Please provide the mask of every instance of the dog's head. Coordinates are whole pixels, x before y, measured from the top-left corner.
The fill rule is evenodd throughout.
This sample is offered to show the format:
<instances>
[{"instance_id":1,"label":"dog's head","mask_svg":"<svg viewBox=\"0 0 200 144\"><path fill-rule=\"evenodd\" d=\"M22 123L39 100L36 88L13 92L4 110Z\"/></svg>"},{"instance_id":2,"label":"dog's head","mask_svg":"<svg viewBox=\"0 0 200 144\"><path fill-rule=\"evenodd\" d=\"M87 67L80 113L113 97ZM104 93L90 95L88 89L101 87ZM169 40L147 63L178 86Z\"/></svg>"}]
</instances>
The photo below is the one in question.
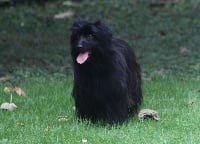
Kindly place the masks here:
<instances>
[{"instance_id":1,"label":"dog's head","mask_svg":"<svg viewBox=\"0 0 200 144\"><path fill-rule=\"evenodd\" d=\"M81 64L85 63L90 56L91 55L96 52L101 50L104 46L104 45L108 45L110 42L112 37L112 33L110 29L103 23L100 21L91 22L80 20L76 21L75 21L71 29L72 30L71 39L71 46L72 50L71 50L73 58L75 58L77 63Z\"/></svg>"}]
</instances>

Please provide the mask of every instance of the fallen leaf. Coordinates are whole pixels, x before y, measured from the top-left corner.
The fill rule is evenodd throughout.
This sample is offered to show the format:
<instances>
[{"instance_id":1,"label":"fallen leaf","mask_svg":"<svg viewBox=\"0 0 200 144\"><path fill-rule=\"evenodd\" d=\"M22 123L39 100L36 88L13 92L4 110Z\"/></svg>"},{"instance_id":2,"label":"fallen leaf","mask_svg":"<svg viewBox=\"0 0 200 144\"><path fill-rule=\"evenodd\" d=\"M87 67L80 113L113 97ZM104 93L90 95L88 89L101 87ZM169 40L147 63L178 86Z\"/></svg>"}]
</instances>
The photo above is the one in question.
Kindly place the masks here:
<instances>
[{"instance_id":1,"label":"fallen leaf","mask_svg":"<svg viewBox=\"0 0 200 144\"><path fill-rule=\"evenodd\" d=\"M189 101L188 105L191 106L194 104L194 101Z\"/></svg>"},{"instance_id":2,"label":"fallen leaf","mask_svg":"<svg viewBox=\"0 0 200 144\"><path fill-rule=\"evenodd\" d=\"M25 92L19 87L5 87L4 90L5 93L9 93L13 91L14 91L20 96L26 96Z\"/></svg>"},{"instance_id":3,"label":"fallen leaf","mask_svg":"<svg viewBox=\"0 0 200 144\"><path fill-rule=\"evenodd\" d=\"M84 143L87 143L87 139L82 139L83 144Z\"/></svg>"},{"instance_id":4,"label":"fallen leaf","mask_svg":"<svg viewBox=\"0 0 200 144\"><path fill-rule=\"evenodd\" d=\"M57 118L59 122L66 121L68 121L68 117L66 116L58 116L58 118Z\"/></svg>"},{"instance_id":5,"label":"fallen leaf","mask_svg":"<svg viewBox=\"0 0 200 144\"><path fill-rule=\"evenodd\" d=\"M16 109L18 107L13 103L12 103L4 102L6 103L2 103L0 108L4 110L7 110L12 111Z\"/></svg>"},{"instance_id":6,"label":"fallen leaf","mask_svg":"<svg viewBox=\"0 0 200 144\"><path fill-rule=\"evenodd\" d=\"M9 81L10 79L7 77L2 77L1 76L0 81L5 82Z\"/></svg>"},{"instance_id":7,"label":"fallen leaf","mask_svg":"<svg viewBox=\"0 0 200 144\"><path fill-rule=\"evenodd\" d=\"M74 12L73 11L69 11L67 12L66 12L54 15L54 19L65 19L72 18L74 16Z\"/></svg>"},{"instance_id":8,"label":"fallen leaf","mask_svg":"<svg viewBox=\"0 0 200 144\"><path fill-rule=\"evenodd\" d=\"M15 87L14 89L16 93L20 96L26 96L25 92L19 87Z\"/></svg>"},{"instance_id":9,"label":"fallen leaf","mask_svg":"<svg viewBox=\"0 0 200 144\"><path fill-rule=\"evenodd\" d=\"M48 125L45 129L46 132L49 132L51 129L50 125L49 127Z\"/></svg>"},{"instance_id":10,"label":"fallen leaf","mask_svg":"<svg viewBox=\"0 0 200 144\"><path fill-rule=\"evenodd\" d=\"M158 120L156 121L160 120L160 118L157 112L153 110L149 109L142 109L138 114L139 121L140 120L144 120L144 119L149 117L155 119L153 120Z\"/></svg>"},{"instance_id":11,"label":"fallen leaf","mask_svg":"<svg viewBox=\"0 0 200 144\"><path fill-rule=\"evenodd\" d=\"M180 47L179 49L179 53L182 55L187 55L191 53L191 52L188 48L184 47Z\"/></svg>"},{"instance_id":12,"label":"fallen leaf","mask_svg":"<svg viewBox=\"0 0 200 144\"><path fill-rule=\"evenodd\" d=\"M5 93L9 93L15 90L14 89L13 87L5 87L4 90Z\"/></svg>"},{"instance_id":13,"label":"fallen leaf","mask_svg":"<svg viewBox=\"0 0 200 144\"><path fill-rule=\"evenodd\" d=\"M151 81L153 79L146 77L141 78L145 81Z\"/></svg>"},{"instance_id":14,"label":"fallen leaf","mask_svg":"<svg viewBox=\"0 0 200 144\"><path fill-rule=\"evenodd\" d=\"M21 122L17 122L16 125L17 127L21 127L25 125L25 124Z\"/></svg>"},{"instance_id":15,"label":"fallen leaf","mask_svg":"<svg viewBox=\"0 0 200 144\"><path fill-rule=\"evenodd\" d=\"M155 70L153 73L156 75L162 75L164 72L164 68L160 68L159 70Z\"/></svg>"}]
</instances>

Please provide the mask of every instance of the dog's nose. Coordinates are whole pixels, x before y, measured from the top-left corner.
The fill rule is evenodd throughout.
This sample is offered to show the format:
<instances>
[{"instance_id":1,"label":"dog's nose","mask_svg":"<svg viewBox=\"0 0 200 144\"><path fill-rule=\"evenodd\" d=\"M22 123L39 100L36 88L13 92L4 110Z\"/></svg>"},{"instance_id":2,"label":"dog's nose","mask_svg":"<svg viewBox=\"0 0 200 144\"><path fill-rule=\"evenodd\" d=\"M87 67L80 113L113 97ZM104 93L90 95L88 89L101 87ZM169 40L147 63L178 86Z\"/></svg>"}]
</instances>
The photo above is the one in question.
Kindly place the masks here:
<instances>
[{"instance_id":1,"label":"dog's nose","mask_svg":"<svg viewBox=\"0 0 200 144\"><path fill-rule=\"evenodd\" d=\"M78 49L82 49L83 47L83 45L79 43L77 46Z\"/></svg>"},{"instance_id":2,"label":"dog's nose","mask_svg":"<svg viewBox=\"0 0 200 144\"><path fill-rule=\"evenodd\" d=\"M86 41L85 37L81 36L78 41L77 44L77 48L79 49L83 49L83 48L85 45Z\"/></svg>"}]
</instances>

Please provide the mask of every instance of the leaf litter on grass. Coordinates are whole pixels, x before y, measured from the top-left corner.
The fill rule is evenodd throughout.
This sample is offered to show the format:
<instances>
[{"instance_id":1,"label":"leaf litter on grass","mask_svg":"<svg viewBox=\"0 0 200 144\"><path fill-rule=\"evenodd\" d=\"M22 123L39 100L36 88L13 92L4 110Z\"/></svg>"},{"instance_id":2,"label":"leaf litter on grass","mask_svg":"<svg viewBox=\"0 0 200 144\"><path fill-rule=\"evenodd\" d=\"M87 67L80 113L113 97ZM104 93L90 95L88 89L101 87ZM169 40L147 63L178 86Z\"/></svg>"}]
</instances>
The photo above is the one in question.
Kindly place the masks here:
<instances>
[{"instance_id":1,"label":"leaf litter on grass","mask_svg":"<svg viewBox=\"0 0 200 144\"><path fill-rule=\"evenodd\" d=\"M26 96L25 92L19 87L5 87L4 90L5 93L9 93L10 95L10 102L6 102L2 103L0 109L5 110L12 111L16 109L17 107L17 105L16 104L11 101L13 101L13 97L12 92L16 92L17 95L22 96Z\"/></svg>"},{"instance_id":2,"label":"leaf litter on grass","mask_svg":"<svg viewBox=\"0 0 200 144\"><path fill-rule=\"evenodd\" d=\"M16 109L18 107L13 103L3 102L5 103L2 103L0 108L3 110L7 110L12 111Z\"/></svg>"},{"instance_id":3,"label":"leaf litter on grass","mask_svg":"<svg viewBox=\"0 0 200 144\"><path fill-rule=\"evenodd\" d=\"M18 127L22 127L26 125L22 122L17 122L16 125Z\"/></svg>"},{"instance_id":4,"label":"leaf litter on grass","mask_svg":"<svg viewBox=\"0 0 200 144\"><path fill-rule=\"evenodd\" d=\"M26 96L26 94L22 88L18 87L5 87L4 90L5 94L6 93L16 92L19 96Z\"/></svg>"},{"instance_id":5,"label":"leaf litter on grass","mask_svg":"<svg viewBox=\"0 0 200 144\"><path fill-rule=\"evenodd\" d=\"M83 144L84 143L87 143L87 139L82 139Z\"/></svg>"},{"instance_id":6,"label":"leaf litter on grass","mask_svg":"<svg viewBox=\"0 0 200 144\"><path fill-rule=\"evenodd\" d=\"M11 79L9 77L3 76L5 77L0 77L0 81L5 82L9 81Z\"/></svg>"},{"instance_id":7,"label":"leaf litter on grass","mask_svg":"<svg viewBox=\"0 0 200 144\"><path fill-rule=\"evenodd\" d=\"M25 90L23 90L19 87L15 87L14 89L16 93L20 96L26 96L26 93L23 91Z\"/></svg>"},{"instance_id":8,"label":"leaf litter on grass","mask_svg":"<svg viewBox=\"0 0 200 144\"><path fill-rule=\"evenodd\" d=\"M139 121L140 120L144 120L146 118L151 118L157 121L161 120L160 119L159 115L157 114L159 113L154 110L148 109L144 109L140 110L140 112L138 114Z\"/></svg>"},{"instance_id":9,"label":"leaf litter on grass","mask_svg":"<svg viewBox=\"0 0 200 144\"><path fill-rule=\"evenodd\" d=\"M51 126L48 125L45 129L46 132L50 132L51 130Z\"/></svg>"},{"instance_id":10,"label":"leaf litter on grass","mask_svg":"<svg viewBox=\"0 0 200 144\"><path fill-rule=\"evenodd\" d=\"M69 19L73 18L74 14L75 15L73 11L68 11L66 12L65 12L54 15L54 19Z\"/></svg>"},{"instance_id":11,"label":"leaf litter on grass","mask_svg":"<svg viewBox=\"0 0 200 144\"><path fill-rule=\"evenodd\" d=\"M68 116L58 116L57 119L60 123L61 122L68 121L69 120Z\"/></svg>"},{"instance_id":12,"label":"leaf litter on grass","mask_svg":"<svg viewBox=\"0 0 200 144\"><path fill-rule=\"evenodd\" d=\"M194 101L192 100L191 99L188 103L189 106L193 106L194 105Z\"/></svg>"}]
</instances>

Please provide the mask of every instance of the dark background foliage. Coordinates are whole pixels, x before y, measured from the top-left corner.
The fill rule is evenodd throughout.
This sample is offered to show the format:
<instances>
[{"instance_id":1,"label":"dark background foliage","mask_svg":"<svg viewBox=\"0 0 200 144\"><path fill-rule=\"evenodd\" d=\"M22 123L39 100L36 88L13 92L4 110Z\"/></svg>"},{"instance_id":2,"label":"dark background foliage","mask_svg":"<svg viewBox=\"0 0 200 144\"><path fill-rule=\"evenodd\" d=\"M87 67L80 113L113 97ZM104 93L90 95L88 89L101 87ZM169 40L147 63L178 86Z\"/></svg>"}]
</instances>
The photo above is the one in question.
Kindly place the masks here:
<instances>
[{"instance_id":1,"label":"dark background foliage","mask_svg":"<svg viewBox=\"0 0 200 144\"><path fill-rule=\"evenodd\" d=\"M133 48L136 52L138 60L142 67L143 77L150 77L157 75L173 74L174 75L198 77L200 69L199 55L200 51L200 18L200 3L194 0L188 1L179 0L175 1L164 1L132 0L122 1L118 0L102 1L91 1L87 0L77 1L69 1L64 5L62 0L50 0L46 1L34 0L27 1L23 0L5 0L0 3L0 65L0 76L27 77L38 76L62 78L71 73L71 61L69 53L69 46L70 28L74 19L79 18L91 20L101 19L110 25L114 33L114 36L126 40ZM64 12L72 12L75 14L64 19L54 19L54 15Z\"/></svg>"}]
</instances>

